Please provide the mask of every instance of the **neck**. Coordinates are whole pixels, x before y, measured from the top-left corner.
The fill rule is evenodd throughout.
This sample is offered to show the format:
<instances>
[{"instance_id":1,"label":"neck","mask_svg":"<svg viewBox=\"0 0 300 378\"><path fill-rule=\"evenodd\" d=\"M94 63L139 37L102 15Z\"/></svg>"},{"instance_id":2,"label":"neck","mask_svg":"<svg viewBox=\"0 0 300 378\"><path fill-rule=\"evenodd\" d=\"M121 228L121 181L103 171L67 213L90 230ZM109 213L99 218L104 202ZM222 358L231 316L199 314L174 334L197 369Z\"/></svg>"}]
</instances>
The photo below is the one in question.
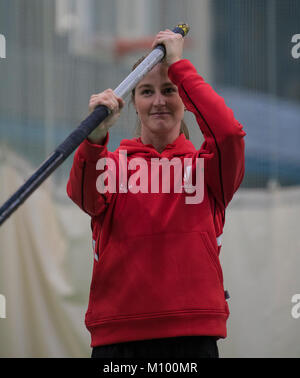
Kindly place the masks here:
<instances>
[{"instance_id":1,"label":"neck","mask_svg":"<svg viewBox=\"0 0 300 378\"><path fill-rule=\"evenodd\" d=\"M160 153L164 150L167 145L173 143L178 137L180 133L179 130L175 129L174 131L164 134L162 134L152 133L148 131L146 133L142 127L141 134L141 140L144 145L150 144L154 147L156 151Z\"/></svg>"}]
</instances>

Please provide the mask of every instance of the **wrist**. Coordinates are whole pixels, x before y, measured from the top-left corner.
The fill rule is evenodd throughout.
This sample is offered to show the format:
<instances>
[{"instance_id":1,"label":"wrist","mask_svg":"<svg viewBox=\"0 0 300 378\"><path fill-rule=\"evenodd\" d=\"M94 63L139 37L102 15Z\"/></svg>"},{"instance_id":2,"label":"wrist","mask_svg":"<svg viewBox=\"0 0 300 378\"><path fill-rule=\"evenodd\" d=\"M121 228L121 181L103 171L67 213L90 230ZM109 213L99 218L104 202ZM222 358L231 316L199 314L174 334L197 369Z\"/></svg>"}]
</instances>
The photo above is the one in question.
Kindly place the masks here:
<instances>
[{"instance_id":1,"label":"wrist","mask_svg":"<svg viewBox=\"0 0 300 378\"><path fill-rule=\"evenodd\" d=\"M104 141L106 138L108 131L106 128L100 128L98 127L88 135L87 139L93 144L97 144L102 145Z\"/></svg>"},{"instance_id":2,"label":"wrist","mask_svg":"<svg viewBox=\"0 0 300 378\"><path fill-rule=\"evenodd\" d=\"M179 57L173 57L175 58L171 58L168 62L169 67L170 66L175 63L181 60L183 58Z\"/></svg>"}]
</instances>

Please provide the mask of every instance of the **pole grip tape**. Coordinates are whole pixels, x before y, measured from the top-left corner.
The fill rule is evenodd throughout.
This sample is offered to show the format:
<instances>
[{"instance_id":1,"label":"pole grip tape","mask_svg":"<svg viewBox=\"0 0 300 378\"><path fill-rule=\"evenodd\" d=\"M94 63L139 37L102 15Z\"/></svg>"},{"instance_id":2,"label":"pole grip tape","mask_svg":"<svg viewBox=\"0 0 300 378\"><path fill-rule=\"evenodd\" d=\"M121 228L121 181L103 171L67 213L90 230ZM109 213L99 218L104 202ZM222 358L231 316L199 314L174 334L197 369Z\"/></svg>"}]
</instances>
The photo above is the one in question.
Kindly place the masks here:
<instances>
[{"instance_id":1,"label":"pole grip tape","mask_svg":"<svg viewBox=\"0 0 300 378\"><path fill-rule=\"evenodd\" d=\"M65 157L67 157L79 146L98 125L105 120L106 117L110 114L110 110L104 105L100 105L68 136L63 143L58 146L55 151L59 152L61 154Z\"/></svg>"}]
</instances>

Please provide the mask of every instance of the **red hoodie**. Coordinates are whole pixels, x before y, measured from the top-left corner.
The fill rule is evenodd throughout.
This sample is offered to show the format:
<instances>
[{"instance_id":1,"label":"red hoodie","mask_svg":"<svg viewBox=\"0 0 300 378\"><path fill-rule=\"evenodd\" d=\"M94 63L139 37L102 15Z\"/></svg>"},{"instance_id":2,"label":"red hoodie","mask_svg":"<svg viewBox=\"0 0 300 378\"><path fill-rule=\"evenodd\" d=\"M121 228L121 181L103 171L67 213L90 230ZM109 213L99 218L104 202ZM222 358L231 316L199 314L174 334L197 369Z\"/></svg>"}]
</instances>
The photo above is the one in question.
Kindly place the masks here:
<instances>
[{"instance_id":1,"label":"red hoodie","mask_svg":"<svg viewBox=\"0 0 300 378\"><path fill-rule=\"evenodd\" d=\"M86 325L91 334L92 347L102 345L138 340L179 336L206 335L226 338L226 322L229 312L223 286L223 275L219 260L221 240L225 219L225 209L241 183L244 175L244 131L222 98L207 84L188 60L181 60L169 67L169 79L178 86L180 95L187 109L194 113L205 139L201 149L197 151L191 142L182 134L160 154L150 145L144 145L140 139L124 140L114 153L107 150L108 136L104 146L92 144L85 139L76 152L67 187L67 193L79 207L91 216L95 257L88 309L86 313ZM97 179L102 172L96 169L97 160L106 156L119 165L119 152L127 150L128 162L137 157L145 159L150 168L152 158L167 158L192 159L192 173L195 174L197 158L204 158L204 188L203 199L200 203L186 204L186 197L192 195L185 193L131 193L99 193L96 186ZM133 172L128 171L128 181Z\"/></svg>"}]
</instances>

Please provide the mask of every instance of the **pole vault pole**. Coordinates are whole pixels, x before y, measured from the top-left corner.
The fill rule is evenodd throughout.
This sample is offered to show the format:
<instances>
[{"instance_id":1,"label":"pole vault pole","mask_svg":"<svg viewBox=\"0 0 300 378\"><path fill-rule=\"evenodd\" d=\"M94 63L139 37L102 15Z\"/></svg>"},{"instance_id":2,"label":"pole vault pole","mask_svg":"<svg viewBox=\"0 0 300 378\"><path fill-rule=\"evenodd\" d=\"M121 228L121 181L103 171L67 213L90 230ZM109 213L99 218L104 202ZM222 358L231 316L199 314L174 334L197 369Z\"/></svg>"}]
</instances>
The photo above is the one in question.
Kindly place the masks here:
<instances>
[{"instance_id":1,"label":"pole vault pole","mask_svg":"<svg viewBox=\"0 0 300 378\"><path fill-rule=\"evenodd\" d=\"M56 149L49 157L21 187L4 203L0 209L0 225L2 225L7 219L51 174L54 170L60 166L63 162L88 136L110 113L109 109L105 106L101 105L96 108ZM114 91L117 96L124 99L136 86L151 69L164 58L166 52L164 45L158 45L127 77ZM189 26L186 24L179 24L172 31L178 33L185 37L189 31Z\"/></svg>"}]
</instances>

